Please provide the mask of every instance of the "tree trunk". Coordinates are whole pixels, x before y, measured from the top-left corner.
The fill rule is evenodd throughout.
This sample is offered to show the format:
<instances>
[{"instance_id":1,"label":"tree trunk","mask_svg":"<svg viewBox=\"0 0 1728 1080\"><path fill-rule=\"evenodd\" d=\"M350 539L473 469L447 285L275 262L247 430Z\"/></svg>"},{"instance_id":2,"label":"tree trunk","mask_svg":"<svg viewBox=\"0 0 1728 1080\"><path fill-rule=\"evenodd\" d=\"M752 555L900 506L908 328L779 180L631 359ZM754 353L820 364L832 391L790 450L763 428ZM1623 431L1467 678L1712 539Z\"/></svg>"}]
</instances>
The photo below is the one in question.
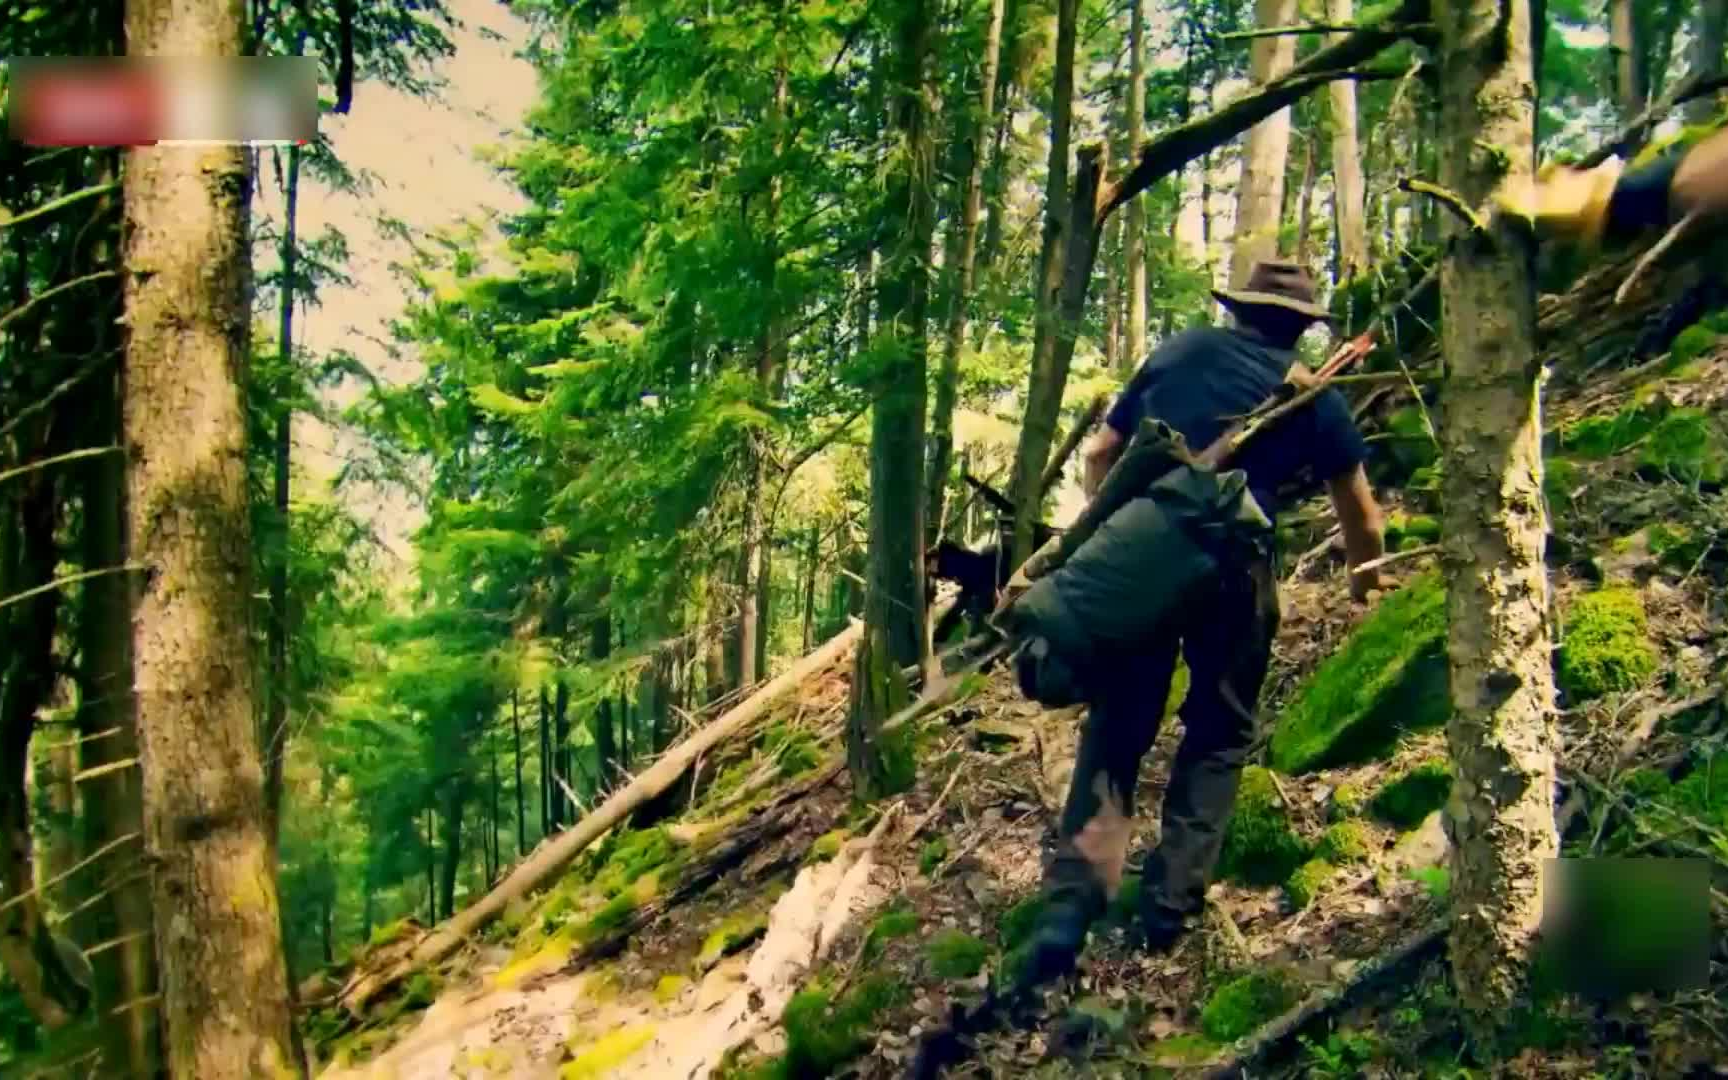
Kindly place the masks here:
<instances>
[{"instance_id":1,"label":"tree trunk","mask_svg":"<svg viewBox=\"0 0 1728 1080\"><path fill-rule=\"evenodd\" d=\"M514 750L514 765L516 808L516 826L519 857L527 853L526 813L526 802L524 789L522 739L519 709L519 699L517 691L513 690L511 694L511 710Z\"/></svg>"},{"instance_id":2,"label":"tree trunk","mask_svg":"<svg viewBox=\"0 0 1728 1080\"><path fill-rule=\"evenodd\" d=\"M1365 185L1357 130L1358 126L1356 84L1350 80L1337 80L1329 86L1332 127L1332 168L1334 180L1334 198L1339 260L1337 279L1340 285L1352 280L1367 267L1369 258L1365 209ZM1328 0L1328 20L1337 25L1349 25L1354 19L1354 0ZM1335 33L1328 39L1335 44L1344 35Z\"/></svg>"},{"instance_id":3,"label":"tree trunk","mask_svg":"<svg viewBox=\"0 0 1728 1080\"><path fill-rule=\"evenodd\" d=\"M1123 295L1121 267L1121 223L1118 219L1108 227L1105 257L1104 325L1100 346L1106 370L1117 370L1120 364L1121 306Z\"/></svg>"},{"instance_id":4,"label":"tree trunk","mask_svg":"<svg viewBox=\"0 0 1728 1080\"><path fill-rule=\"evenodd\" d=\"M802 609L802 633L800 654L807 653L814 647L815 589L817 575L820 567L819 558L820 526L812 525L809 530L808 567L804 582Z\"/></svg>"},{"instance_id":5,"label":"tree trunk","mask_svg":"<svg viewBox=\"0 0 1728 1080\"><path fill-rule=\"evenodd\" d=\"M1646 104L1646 80L1644 43L1641 33L1642 26L1635 9L1635 0L1608 0L1609 49L1613 58L1614 72L1613 98L1622 123L1629 123L1642 112ZM1644 140L1641 132L1632 141L1631 151Z\"/></svg>"},{"instance_id":6,"label":"tree trunk","mask_svg":"<svg viewBox=\"0 0 1728 1080\"><path fill-rule=\"evenodd\" d=\"M1250 129L1244 144L1230 268L1231 287L1241 288L1255 262L1276 257L1279 249L1280 209L1282 205L1291 128L1290 110L1286 107ZM1254 82L1262 87L1288 71L1294 65L1296 37L1289 35L1253 39L1250 52ZM1296 22L1296 0L1256 0L1257 23L1262 27L1284 26Z\"/></svg>"},{"instance_id":7,"label":"tree trunk","mask_svg":"<svg viewBox=\"0 0 1728 1080\"><path fill-rule=\"evenodd\" d=\"M145 852L151 866L166 1064L171 1074L209 1078L273 1075L296 1067L276 876L266 818L263 765L255 729L255 676L248 652L252 540L246 486L246 424L241 389L249 338L248 158L239 146L134 148L125 168L127 345L124 356L123 426L129 451L127 514L129 555L147 569L136 577L132 625L133 701L142 757ZM239 7L216 0L127 0L128 55L239 56L243 30Z\"/></svg>"},{"instance_id":8,"label":"tree trunk","mask_svg":"<svg viewBox=\"0 0 1728 1080\"><path fill-rule=\"evenodd\" d=\"M552 780L554 769L551 738L549 727L549 703L547 691L542 685L539 694L538 732L539 738L541 837L550 835L556 826L555 790Z\"/></svg>"},{"instance_id":9,"label":"tree trunk","mask_svg":"<svg viewBox=\"0 0 1728 1080\"><path fill-rule=\"evenodd\" d=\"M554 828L561 828L573 821L575 808L571 803L567 788L573 788L575 779L571 766L570 728L568 714L568 687L561 679L555 688L553 697L552 794L554 809Z\"/></svg>"},{"instance_id":10,"label":"tree trunk","mask_svg":"<svg viewBox=\"0 0 1728 1080\"><path fill-rule=\"evenodd\" d=\"M1043 233L1038 272L1034 342L1026 406L1022 417L1009 495L1014 508L1013 560L1017 565L1031 555L1033 531L1043 501L1039 481L1053 441L1067 375L1067 366L1059 364L1058 337L1067 329L1061 325L1060 300L1067 229L1069 224L1068 187L1079 0L1057 0L1057 34Z\"/></svg>"},{"instance_id":11,"label":"tree trunk","mask_svg":"<svg viewBox=\"0 0 1728 1080\"><path fill-rule=\"evenodd\" d=\"M273 436L273 501L275 534L269 547L269 606L267 641L269 672L266 698L268 705L264 732L266 829L273 851L278 847L288 716L288 566L290 554L290 478L292 409L286 401L280 401ZM285 220L280 252L282 280L278 319L279 362L284 373L294 364L293 327L297 259L296 227L301 148L296 144L288 149L285 182Z\"/></svg>"},{"instance_id":12,"label":"tree trunk","mask_svg":"<svg viewBox=\"0 0 1728 1080\"><path fill-rule=\"evenodd\" d=\"M1317 175L1316 150L1315 141L1311 138L1304 138L1304 167L1297 202L1298 229L1296 245L1296 257L1303 265L1307 265L1311 256L1310 245L1311 241L1312 211Z\"/></svg>"},{"instance_id":13,"label":"tree trunk","mask_svg":"<svg viewBox=\"0 0 1728 1080\"><path fill-rule=\"evenodd\" d=\"M1481 1034L1504 1018L1523 988L1527 956L1542 913L1543 864L1558 854L1553 805L1555 724L1548 617L1549 587L1542 554L1546 527L1542 496L1541 432L1532 239L1490 215L1491 232L1470 236L1452 222L1440 276L1448 385L1440 432L1445 460L1444 492L1451 692L1455 708L1447 739L1457 778L1447 816L1452 854L1452 968L1459 997ZM1528 0L1447 0L1434 5L1441 38L1441 183L1473 207L1486 207L1501 185L1516 187L1532 182L1534 117Z\"/></svg>"},{"instance_id":14,"label":"tree trunk","mask_svg":"<svg viewBox=\"0 0 1728 1080\"><path fill-rule=\"evenodd\" d=\"M426 810L425 826L427 907L427 920L429 925L437 923L438 917L437 899L436 852L437 852L434 813L429 805Z\"/></svg>"},{"instance_id":15,"label":"tree trunk","mask_svg":"<svg viewBox=\"0 0 1728 1080\"><path fill-rule=\"evenodd\" d=\"M900 144L884 210L885 235L895 238L890 260L882 269L877 333L888 339L878 348L887 358L875 387L870 458L869 567L862 655L882 650L894 669L921 664L929 651L924 614L924 588L922 476L927 342L928 262L934 215L929 182L934 152L926 109L926 73L932 21L926 0L909 0L897 18L892 128ZM882 771L873 730L889 715L872 707L881 705L853 684L853 722L848 731L848 751L859 793L878 791Z\"/></svg>"},{"instance_id":16,"label":"tree trunk","mask_svg":"<svg viewBox=\"0 0 1728 1080\"><path fill-rule=\"evenodd\" d=\"M454 913L455 888L462 859L462 831L467 779L462 772L458 771L444 780L445 803L442 815L443 835L443 858L439 876L437 910L440 918L446 918Z\"/></svg>"},{"instance_id":17,"label":"tree trunk","mask_svg":"<svg viewBox=\"0 0 1728 1080\"><path fill-rule=\"evenodd\" d=\"M987 144L994 127L995 97L999 79L1002 30L1005 13L1005 0L992 0L990 21L981 63L979 104L970 127L970 159L957 230L958 244L953 260L953 280L941 366L937 377L934 411L931 424L932 453L926 487L926 542L933 543L940 532L953 452L953 417L957 402L961 351L965 343L968 312L974 289Z\"/></svg>"},{"instance_id":18,"label":"tree trunk","mask_svg":"<svg viewBox=\"0 0 1728 1080\"><path fill-rule=\"evenodd\" d=\"M490 769L490 823L489 846L490 863L487 873L487 882L488 886L495 880L501 863L500 822L501 812L500 785L496 742L488 737L488 754Z\"/></svg>"},{"instance_id":19,"label":"tree trunk","mask_svg":"<svg viewBox=\"0 0 1728 1080\"><path fill-rule=\"evenodd\" d=\"M1689 63L1689 75L1698 78L1712 78L1722 74L1726 36L1728 38L1728 0L1699 0L1695 16ZM1688 124L1699 125L1712 121L1719 113L1723 95L1717 93L1703 96L1687 104L1685 113Z\"/></svg>"},{"instance_id":20,"label":"tree trunk","mask_svg":"<svg viewBox=\"0 0 1728 1080\"><path fill-rule=\"evenodd\" d=\"M610 699L602 692L596 704L591 723L591 734L595 745L597 785L595 796L610 786L619 757ZM589 658L595 661L605 661L611 654L610 628L611 620L608 612L602 610L595 618L591 632Z\"/></svg>"},{"instance_id":21,"label":"tree trunk","mask_svg":"<svg viewBox=\"0 0 1728 1080\"><path fill-rule=\"evenodd\" d=\"M1129 204L1124 228L1125 284L1127 290L1125 340L1125 347L1121 357L1120 371L1127 376L1137 369L1148 354L1147 321L1147 278L1145 252L1145 208L1143 200L1135 199ZM1145 92L1146 86L1145 0L1131 0L1130 41L1130 79L1128 97L1127 142L1129 155L1137 154L1144 137Z\"/></svg>"}]
</instances>

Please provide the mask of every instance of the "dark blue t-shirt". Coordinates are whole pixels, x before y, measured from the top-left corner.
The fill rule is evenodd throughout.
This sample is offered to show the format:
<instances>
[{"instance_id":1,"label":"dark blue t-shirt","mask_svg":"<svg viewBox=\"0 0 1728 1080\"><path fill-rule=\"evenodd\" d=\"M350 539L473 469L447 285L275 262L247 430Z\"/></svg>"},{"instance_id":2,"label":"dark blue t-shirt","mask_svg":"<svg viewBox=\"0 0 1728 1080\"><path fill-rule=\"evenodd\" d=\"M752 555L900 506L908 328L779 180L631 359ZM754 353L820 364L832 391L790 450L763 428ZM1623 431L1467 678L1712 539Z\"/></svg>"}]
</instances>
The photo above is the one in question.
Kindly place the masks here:
<instances>
[{"instance_id":1,"label":"dark blue t-shirt","mask_svg":"<svg viewBox=\"0 0 1728 1080\"><path fill-rule=\"evenodd\" d=\"M1157 418L1181 433L1196 452L1213 443L1231 422L1266 401L1283 382L1296 355L1291 351L1271 348L1236 328L1203 327L1179 333L1160 344L1136 373L1108 413L1105 421L1126 440L1146 415ZM1302 408L1281 418L1249 440L1230 466L1246 470L1251 492L1270 517L1296 498L1355 468L1366 459L1366 449L1343 397L1336 389L1327 389Z\"/></svg>"}]
</instances>

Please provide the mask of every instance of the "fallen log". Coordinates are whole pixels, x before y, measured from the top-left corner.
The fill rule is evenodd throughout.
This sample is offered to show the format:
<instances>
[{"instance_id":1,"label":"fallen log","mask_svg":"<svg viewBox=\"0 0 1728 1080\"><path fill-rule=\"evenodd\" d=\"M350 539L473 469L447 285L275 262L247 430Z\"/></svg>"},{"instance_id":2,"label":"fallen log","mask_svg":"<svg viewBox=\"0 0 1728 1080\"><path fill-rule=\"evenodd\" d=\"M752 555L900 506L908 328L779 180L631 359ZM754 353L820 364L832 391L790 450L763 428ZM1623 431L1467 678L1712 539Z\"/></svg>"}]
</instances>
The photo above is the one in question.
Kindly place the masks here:
<instances>
[{"instance_id":1,"label":"fallen log","mask_svg":"<svg viewBox=\"0 0 1728 1080\"><path fill-rule=\"evenodd\" d=\"M485 896L428 933L411 954L374 970L358 971L341 993L343 1008L360 1016L374 998L421 968L449 957L515 900L548 883L582 851L644 803L672 787L700 755L752 723L784 693L840 660L858 642L863 626L856 622L776 677L738 705L667 752L649 768L564 832L536 851Z\"/></svg>"}]
</instances>

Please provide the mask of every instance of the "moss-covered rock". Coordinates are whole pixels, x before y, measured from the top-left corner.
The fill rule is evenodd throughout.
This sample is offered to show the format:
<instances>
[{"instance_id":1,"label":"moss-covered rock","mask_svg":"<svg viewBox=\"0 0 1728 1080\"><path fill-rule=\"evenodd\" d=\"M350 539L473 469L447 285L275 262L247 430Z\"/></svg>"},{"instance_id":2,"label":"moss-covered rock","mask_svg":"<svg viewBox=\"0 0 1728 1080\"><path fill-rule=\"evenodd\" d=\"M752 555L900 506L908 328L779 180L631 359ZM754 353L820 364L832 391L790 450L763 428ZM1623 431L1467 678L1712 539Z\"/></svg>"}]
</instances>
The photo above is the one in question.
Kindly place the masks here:
<instances>
[{"instance_id":1,"label":"moss-covered rock","mask_svg":"<svg viewBox=\"0 0 1728 1080\"><path fill-rule=\"evenodd\" d=\"M919 862L920 872L928 878L943 862L947 858L949 851L949 846L945 837L936 837L926 843L920 851Z\"/></svg>"},{"instance_id":2,"label":"moss-covered rock","mask_svg":"<svg viewBox=\"0 0 1728 1080\"><path fill-rule=\"evenodd\" d=\"M879 954L887 942L912 935L919 929L920 920L916 913L906 906L896 906L876 917L866 934L864 958L869 960Z\"/></svg>"},{"instance_id":3,"label":"moss-covered rock","mask_svg":"<svg viewBox=\"0 0 1728 1080\"><path fill-rule=\"evenodd\" d=\"M1342 646L1301 684L1282 716L1271 742L1270 764L1281 772L1298 772L1368 759L1385 753L1404 733L1438 727L1450 716L1449 681L1445 649L1446 618L1444 585L1438 573L1429 571L1383 599Z\"/></svg>"},{"instance_id":4,"label":"moss-covered rock","mask_svg":"<svg viewBox=\"0 0 1728 1080\"><path fill-rule=\"evenodd\" d=\"M1657 656L1648 636L1648 622L1640 594L1632 587L1609 587L1581 595L1573 602L1565 620L1565 635L1557 656L1557 680L1568 701L1577 704L1609 693L1634 689L1647 680L1656 668Z\"/></svg>"},{"instance_id":5,"label":"moss-covered rock","mask_svg":"<svg viewBox=\"0 0 1728 1080\"><path fill-rule=\"evenodd\" d=\"M562 1066L559 1072L560 1080L591 1080L606 1075L638 1052L654 1039L655 1027L652 1023L621 1028L582 1048L571 1061Z\"/></svg>"},{"instance_id":6,"label":"moss-covered rock","mask_svg":"<svg viewBox=\"0 0 1728 1080\"><path fill-rule=\"evenodd\" d=\"M818 986L796 993L783 1011L782 1022L788 1042L777 1074L797 1078L827 1076L870 1047L873 1024L882 1013L904 1002L909 996L906 986L890 975L876 974L864 977L840 1002L834 1002L826 988Z\"/></svg>"},{"instance_id":7,"label":"moss-covered rock","mask_svg":"<svg viewBox=\"0 0 1728 1080\"><path fill-rule=\"evenodd\" d=\"M1673 340L1665 367L1670 370L1679 369L1700 359L1717 348L1722 335L1710 326L1700 323L1683 329Z\"/></svg>"},{"instance_id":8,"label":"moss-covered rock","mask_svg":"<svg viewBox=\"0 0 1728 1080\"><path fill-rule=\"evenodd\" d=\"M821 835L814 841L806 855L806 862L826 862L837 856L845 843L851 836L850 830L843 828L837 828Z\"/></svg>"},{"instance_id":9,"label":"moss-covered rock","mask_svg":"<svg viewBox=\"0 0 1728 1080\"><path fill-rule=\"evenodd\" d=\"M1323 832L1316 847L1316 856L1339 866L1364 862L1370 854L1370 836L1367 828L1360 821L1347 820L1334 823Z\"/></svg>"},{"instance_id":10,"label":"moss-covered rock","mask_svg":"<svg viewBox=\"0 0 1728 1080\"><path fill-rule=\"evenodd\" d=\"M1328 816L1330 820L1337 822L1360 816L1366 809L1371 793L1358 782L1346 780L1337 785L1331 792L1328 802Z\"/></svg>"},{"instance_id":11,"label":"moss-covered rock","mask_svg":"<svg viewBox=\"0 0 1728 1080\"><path fill-rule=\"evenodd\" d=\"M1649 435L1661 419L1662 410L1657 406L1634 405L1613 414L1585 417L1563 428L1558 434L1558 448L1566 453L1583 459L1600 460L1622 453Z\"/></svg>"},{"instance_id":12,"label":"moss-covered rock","mask_svg":"<svg viewBox=\"0 0 1728 1080\"><path fill-rule=\"evenodd\" d=\"M1650 431L1639 451L1639 468L1643 472L1692 484L1721 485L1728 474L1728 441L1717 418L1699 409L1682 408L1669 411Z\"/></svg>"},{"instance_id":13,"label":"moss-covered rock","mask_svg":"<svg viewBox=\"0 0 1728 1080\"><path fill-rule=\"evenodd\" d=\"M1433 760L1420 763L1407 772L1383 785L1371 801L1369 809L1374 816L1403 831L1415 828L1432 813L1444 806L1450 793L1453 779L1450 767L1445 761Z\"/></svg>"},{"instance_id":14,"label":"moss-covered rock","mask_svg":"<svg viewBox=\"0 0 1728 1080\"><path fill-rule=\"evenodd\" d=\"M1286 970L1273 968L1248 974L1226 983L1211 995L1201 1013L1201 1029L1207 1037L1221 1043L1232 1042L1251 1033L1267 1021L1278 1016L1300 1000L1303 990L1300 980Z\"/></svg>"},{"instance_id":15,"label":"moss-covered rock","mask_svg":"<svg viewBox=\"0 0 1728 1080\"><path fill-rule=\"evenodd\" d=\"M1307 856L1304 845L1292 828L1272 775L1263 768L1251 766L1244 769L1234 810L1225 830L1218 866L1219 875L1253 886L1266 887L1282 882Z\"/></svg>"},{"instance_id":16,"label":"moss-covered rock","mask_svg":"<svg viewBox=\"0 0 1728 1080\"><path fill-rule=\"evenodd\" d=\"M593 888L605 898L615 897L647 873L670 864L679 855L679 845L665 827L654 828L617 834L609 848L607 858L593 877Z\"/></svg>"},{"instance_id":17,"label":"moss-covered rock","mask_svg":"<svg viewBox=\"0 0 1728 1080\"><path fill-rule=\"evenodd\" d=\"M1293 872L1285 882L1284 889L1293 906L1298 909L1306 908L1335 873L1336 866L1323 858L1313 858L1304 863Z\"/></svg>"},{"instance_id":18,"label":"moss-covered rock","mask_svg":"<svg viewBox=\"0 0 1728 1080\"><path fill-rule=\"evenodd\" d=\"M1402 551L1437 542L1442 534L1439 519L1429 514L1411 514L1397 511L1389 517L1385 526L1384 541L1387 550Z\"/></svg>"},{"instance_id":19,"label":"moss-covered rock","mask_svg":"<svg viewBox=\"0 0 1728 1080\"><path fill-rule=\"evenodd\" d=\"M967 979L976 976L982 969L989 955L989 946L979 938L955 929L946 929L935 934L926 946L926 956L932 973L942 979Z\"/></svg>"}]
</instances>

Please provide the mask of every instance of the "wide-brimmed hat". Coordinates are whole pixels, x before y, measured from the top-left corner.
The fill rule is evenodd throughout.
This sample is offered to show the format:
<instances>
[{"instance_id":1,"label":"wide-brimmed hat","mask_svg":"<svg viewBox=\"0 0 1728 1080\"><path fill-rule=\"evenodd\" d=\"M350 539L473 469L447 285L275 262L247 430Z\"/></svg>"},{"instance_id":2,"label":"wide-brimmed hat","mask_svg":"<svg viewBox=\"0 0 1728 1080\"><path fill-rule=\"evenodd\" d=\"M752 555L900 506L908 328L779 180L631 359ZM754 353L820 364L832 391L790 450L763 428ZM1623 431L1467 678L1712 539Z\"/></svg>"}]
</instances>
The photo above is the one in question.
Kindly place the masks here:
<instances>
[{"instance_id":1,"label":"wide-brimmed hat","mask_svg":"<svg viewBox=\"0 0 1728 1080\"><path fill-rule=\"evenodd\" d=\"M1311 274L1297 262L1269 260L1255 263L1244 286L1241 290L1212 290L1214 297L1226 306L1247 308L1258 307L1277 307L1320 320L1330 321L1333 317L1329 311L1315 302L1316 288Z\"/></svg>"}]
</instances>

